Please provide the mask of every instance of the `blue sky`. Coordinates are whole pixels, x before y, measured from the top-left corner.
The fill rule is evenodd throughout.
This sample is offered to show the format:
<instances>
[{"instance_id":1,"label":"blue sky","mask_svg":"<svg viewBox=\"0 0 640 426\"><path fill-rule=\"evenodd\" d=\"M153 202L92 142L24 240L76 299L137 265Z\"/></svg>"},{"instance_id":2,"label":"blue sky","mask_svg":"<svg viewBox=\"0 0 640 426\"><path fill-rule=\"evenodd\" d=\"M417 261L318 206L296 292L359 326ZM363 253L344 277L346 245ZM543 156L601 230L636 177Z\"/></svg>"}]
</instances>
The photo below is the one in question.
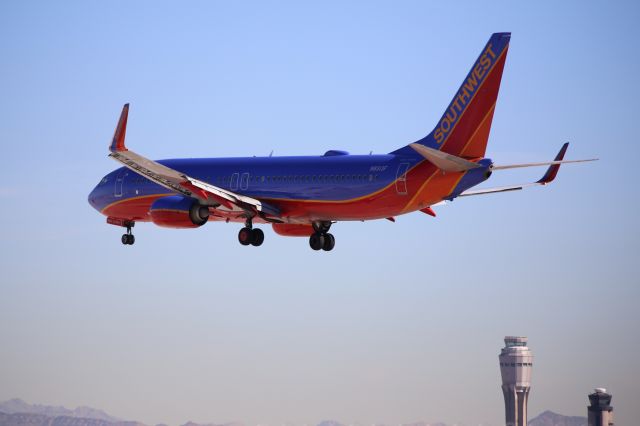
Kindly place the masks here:
<instances>
[{"instance_id":1,"label":"blue sky","mask_svg":"<svg viewBox=\"0 0 640 426\"><path fill-rule=\"evenodd\" d=\"M505 334L527 334L535 357L530 413L551 409L565 414L586 415L587 394L597 385L610 388L619 424L638 419L640 320L637 263L640 258L636 172L638 122L640 9L635 2L537 2L530 4L463 2L456 6L424 2L248 2L229 4L218 2L10 2L0 4L0 141L3 157L0 173L0 342L0 399L19 397L37 403L96 406L122 418L158 423L243 421L249 424L314 423L330 417L346 423L433 421L500 424L503 412L497 356ZM599 163L563 167L554 185L523 192L459 200L438 209L437 219L419 213L399 217L397 222L339 223L332 228L338 243L333 253L312 253L305 240L280 238L268 229L261 249L241 247L236 240L237 224L209 224L198 230L172 231L145 224L136 227L136 246L122 247L119 228L109 226L88 204L85 197L103 175L118 166L105 155L122 103L131 102L127 143L150 158L308 154L343 148L353 153L388 152L424 136L432 129L492 31L513 32L487 154L498 163L550 160L564 141L571 141L568 158L600 157ZM537 180L543 169L494 173L491 185Z\"/></svg>"}]
</instances>

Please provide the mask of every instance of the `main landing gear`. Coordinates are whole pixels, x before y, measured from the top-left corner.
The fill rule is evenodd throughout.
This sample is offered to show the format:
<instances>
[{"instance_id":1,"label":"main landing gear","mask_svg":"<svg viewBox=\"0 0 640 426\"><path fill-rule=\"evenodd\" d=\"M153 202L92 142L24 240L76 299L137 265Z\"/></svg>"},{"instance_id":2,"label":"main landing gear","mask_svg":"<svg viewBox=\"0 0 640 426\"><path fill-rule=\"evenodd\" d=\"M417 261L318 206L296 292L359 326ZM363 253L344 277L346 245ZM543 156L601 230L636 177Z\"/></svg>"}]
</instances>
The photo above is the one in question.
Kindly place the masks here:
<instances>
[{"instance_id":1,"label":"main landing gear","mask_svg":"<svg viewBox=\"0 0 640 426\"><path fill-rule=\"evenodd\" d=\"M331 222L324 221L326 222L314 222L313 226L315 233L310 236L309 240L309 244L312 249L318 251L318 250L331 251L335 246L335 239L333 235L328 232L331 226Z\"/></svg>"},{"instance_id":2,"label":"main landing gear","mask_svg":"<svg viewBox=\"0 0 640 426\"><path fill-rule=\"evenodd\" d=\"M240 230L238 234L238 239L241 245L246 246L251 245L256 246L261 246L264 240L264 234L262 230L258 228L253 229L252 224L251 218L248 218L245 223L245 227Z\"/></svg>"},{"instance_id":3,"label":"main landing gear","mask_svg":"<svg viewBox=\"0 0 640 426\"><path fill-rule=\"evenodd\" d=\"M125 226L126 226L127 230L126 234L122 234L121 240L122 244L127 245L133 245L135 241L135 237L132 233L131 228L136 224L133 222L127 222Z\"/></svg>"}]
</instances>

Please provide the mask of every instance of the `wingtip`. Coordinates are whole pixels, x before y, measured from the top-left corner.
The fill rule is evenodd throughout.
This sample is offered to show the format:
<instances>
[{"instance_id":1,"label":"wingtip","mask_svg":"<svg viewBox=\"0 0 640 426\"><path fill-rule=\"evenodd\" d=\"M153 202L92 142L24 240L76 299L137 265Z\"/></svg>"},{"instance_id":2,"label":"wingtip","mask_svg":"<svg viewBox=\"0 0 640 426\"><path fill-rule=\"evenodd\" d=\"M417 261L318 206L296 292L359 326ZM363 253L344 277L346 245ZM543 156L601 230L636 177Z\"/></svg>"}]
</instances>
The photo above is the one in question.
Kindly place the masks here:
<instances>
[{"instance_id":1,"label":"wingtip","mask_svg":"<svg viewBox=\"0 0 640 426\"><path fill-rule=\"evenodd\" d=\"M125 103L123 107L119 120L112 139L109 149L112 152L127 151L125 144L125 139L129 108L129 103Z\"/></svg>"},{"instance_id":2,"label":"wingtip","mask_svg":"<svg viewBox=\"0 0 640 426\"><path fill-rule=\"evenodd\" d=\"M560 164L554 164L549 167L541 179L536 182L543 185L551 183L556 177L560 168ZM561 161L563 160L569 146L569 142L565 142L562 146L560 150L557 154L554 161Z\"/></svg>"},{"instance_id":3,"label":"wingtip","mask_svg":"<svg viewBox=\"0 0 640 426\"><path fill-rule=\"evenodd\" d=\"M565 142L562 146L555 159L555 161L559 161L563 160L567 150L569 146L569 142Z\"/></svg>"}]
</instances>

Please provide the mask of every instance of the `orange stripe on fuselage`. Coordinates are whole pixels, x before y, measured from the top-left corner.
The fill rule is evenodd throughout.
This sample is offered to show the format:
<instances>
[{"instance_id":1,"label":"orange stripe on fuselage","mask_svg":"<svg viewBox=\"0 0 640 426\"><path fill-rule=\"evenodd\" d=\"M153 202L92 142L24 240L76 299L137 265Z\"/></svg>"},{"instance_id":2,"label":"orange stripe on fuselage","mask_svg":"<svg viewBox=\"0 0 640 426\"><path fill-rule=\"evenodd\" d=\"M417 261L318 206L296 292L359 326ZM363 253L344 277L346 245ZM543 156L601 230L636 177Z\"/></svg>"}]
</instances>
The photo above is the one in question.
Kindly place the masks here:
<instances>
[{"instance_id":1,"label":"orange stripe on fuselage","mask_svg":"<svg viewBox=\"0 0 640 426\"><path fill-rule=\"evenodd\" d=\"M495 109L496 103L494 103L485 116L473 134L469 139L461 151L460 157L470 157L469 155L465 155L469 147L474 145L483 140L488 140L489 132L490 132L493 115Z\"/></svg>"}]
</instances>

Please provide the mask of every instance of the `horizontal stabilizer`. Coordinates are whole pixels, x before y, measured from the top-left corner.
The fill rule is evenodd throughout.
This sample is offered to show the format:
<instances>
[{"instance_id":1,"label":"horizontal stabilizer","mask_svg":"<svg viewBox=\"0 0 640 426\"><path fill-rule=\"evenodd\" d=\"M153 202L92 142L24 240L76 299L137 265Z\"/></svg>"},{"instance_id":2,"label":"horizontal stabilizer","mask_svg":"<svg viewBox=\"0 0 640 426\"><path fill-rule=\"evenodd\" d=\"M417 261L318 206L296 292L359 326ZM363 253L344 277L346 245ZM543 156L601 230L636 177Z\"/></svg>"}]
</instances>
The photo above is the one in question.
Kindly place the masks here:
<instances>
[{"instance_id":1,"label":"horizontal stabilizer","mask_svg":"<svg viewBox=\"0 0 640 426\"><path fill-rule=\"evenodd\" d=\"M504 170L509 169L530 167L547 166L553 166L549 168L549 176L545 175L541 181L545 180L545 176L548 180L548 182L552 181L557 173L561 164L578 163L596 161L599 159L568 160L563 160L565 154L570 143L566 142L555 157L554 161L546 162L527 163L506 165L493 165L491 170Z\"/></svg>"},{"instance_id":2,"label":"horizontal stabilizer","mask_svg":"<svg viewBox=\"0 0 640 426\"><path fill-rule=\"evenodd\" d=\"M557 161L544 162L534 163L528 163L508 165L501 165L493 166L491 170L501 170L519 168L533 167L544 166L549 166L574 163L590 162L599 160L594 158L594 159L571 160Z\"/></svg>"},{"instance_id":3,"label":"horizontal stabilizer","mask_svg":"<svg viewBox=\"0 0 640 426\"><path fill-rule=\"evenodd\" d=\"M441 170L451 172L462 172L481 167L481 165L453 155L416 143L409 144L409 146Z\"/></svg>"},{"instance_id":4,"label":"horizontal stabilizer","mask_svg":"<svg viewBox=\"0 0 640 426\"><path fill-rule=\"evenodd\" d=\"M514 191L523 189L528 186L535 186L541 184L535 183L530 183L528 184L499 187L490 188L474 190L465 191L460 194L459 197L478 195L482 195L494 193Z\"/></svg>"},{"instance_id":5,"label":"horizontal stabilizer","mask_svg":"<svg viewBox=\"0 0 640 426\"><path fill-rule=\"evenodd\" d=\"M559 170L561 164L591 161L595 161L597 159L583 160L577 160L563 161L564 156L570 143L565 143L560 150L553 161L549 162L521 164L516 165L491 167L493 170L497 170L513 168L548 165L549 166L542 178L535 182L524 184L499 187L464 191L458 196L463 196L482 195L486 194L521 190L527 187L543 185L546 185L554 180Z\"/></svg>"}]
</instances>

